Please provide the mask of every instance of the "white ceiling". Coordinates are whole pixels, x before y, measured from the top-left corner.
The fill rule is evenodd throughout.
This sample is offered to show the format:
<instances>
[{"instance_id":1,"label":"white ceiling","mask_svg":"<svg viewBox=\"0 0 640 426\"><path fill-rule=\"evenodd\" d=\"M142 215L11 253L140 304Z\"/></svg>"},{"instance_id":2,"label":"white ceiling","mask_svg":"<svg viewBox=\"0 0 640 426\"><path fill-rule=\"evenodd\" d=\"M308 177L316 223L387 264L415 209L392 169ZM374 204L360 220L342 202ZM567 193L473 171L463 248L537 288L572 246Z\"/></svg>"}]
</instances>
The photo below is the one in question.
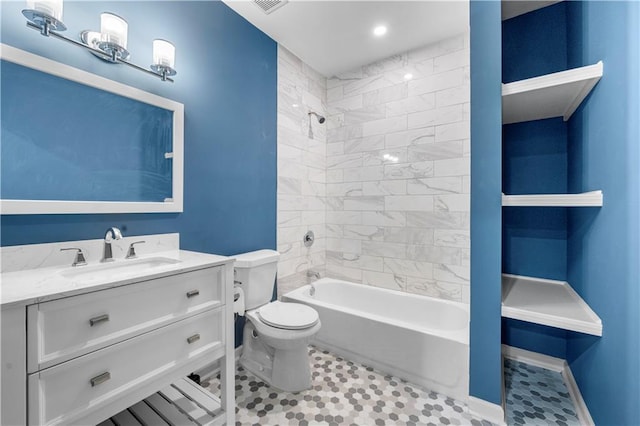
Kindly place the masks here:
<instances>
[{"instance_id":1,"label":"white ceiling","mask_svg":"<svg viewBox=\"0 0 640 426\"><path fill-rule=\"evenodd\" d=\"M242 0L222 0L230 7L277 42L284 46L313 68L328 77L368 64L395 54L417 48L462 32L468 29L469 21L468 0L427 1L329 1L293 0L268 15L252 1ZM389 32L383 37L374 37L371 30L378 25L386 25Z\"/></svg>"}]
</instances>

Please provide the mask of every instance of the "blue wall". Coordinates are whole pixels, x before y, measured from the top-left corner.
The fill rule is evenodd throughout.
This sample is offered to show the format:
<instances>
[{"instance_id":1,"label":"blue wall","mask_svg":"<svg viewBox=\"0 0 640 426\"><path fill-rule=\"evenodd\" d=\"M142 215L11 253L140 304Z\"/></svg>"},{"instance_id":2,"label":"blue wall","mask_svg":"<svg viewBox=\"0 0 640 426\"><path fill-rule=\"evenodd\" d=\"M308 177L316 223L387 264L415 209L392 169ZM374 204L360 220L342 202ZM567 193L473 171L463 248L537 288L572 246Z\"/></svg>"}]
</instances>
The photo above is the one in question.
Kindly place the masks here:
<instances>
[{"instance_id":1,"label":"blue wall","mask_svg":"<svg viewBox=\"0 0 640 426\"><path fill-rule=\"evenodd\" d=\"M634 1L622 2L590 2L568 2L568 23L569 65L572 67L604 61L604 75L586 102L574 115L569 124L569 190L574 191L603 189L605 203L601 209L572 209L569 215L568 244L568 277L572 285L603 321L603 336L599 338L571 333L567 343L567 353L572 371L596 424L601 425L636 425L640 423L640 150L640 3Z\"/></svg>"},{"instance_id":2,"label":"blue wall","mask_svg":"<svg viewBox=\"0 0 640 426\"><path fill-rule=\"evenodd\" d=\"M470 335L470 395L495 404L502 403L500 327L501 315L501 280L500 276L501 230L501 67L501 3L496 1L487 2L471 0L470 4L471 92L471 129L473 153L471 161L471 250L473 254L471 258L471 312Z\"/></svg>"},{"instance_id":3,"label":"blue wall","mask_svg":"<svg viewBox=\"0 0 640 426\"><path fill-rule=\"evenodd\" d=\"M133 62L143 65L151 62L151 46L153 38L165 38L175 43L177 76L173 85L123 66L116 66L102 62L87 52L58 40L44 38L37 32L26 28L21 12L24 2L2 2L1 42L5 43L180 102L185 105L185 135L184 212L180 214L126 214L1 216L0 241L1 246L101 238L108 226L119 226L126 236L180 232L182 249L227 255L263 248L276 248L276 190L277 44L221 2L180 1L136 2L68 2L64 4L64 20L68 27L67 36L73 37L86 28L99 28L99 14L106 10L124 17L129 22L129 46ZM242 319L236 323L236 347L241 341Z\"/></svg>"},{"instance_id":4,"label":"blue wall","mask_svg":"<svg viewBox=\"0 0 640 426\"><path fill-rule=\"evenodd\" d=\"M100 238L108 226L119 226L128 235L180 232L182 248L226 255L261 248L276 248L276 134L277 44L221 2L178 1L138 2L69 2L64 3L64 19L68 27L66 34L72 38L85 28L99 28L99 13L107 10L124 17L129 22L129 46L133 62L145 65L151 62L151 46L153 38L165 38L176 44L176 83L170 84L123 66L111 65L97 59L87 52L52 38L47 39L27 28L21 12L24 2L2 2L2 42L183 103L185 107L185 157L184 214L126 214L2 216L1 221L1 242L2 246Z\"/></svg>"}]
</instances>

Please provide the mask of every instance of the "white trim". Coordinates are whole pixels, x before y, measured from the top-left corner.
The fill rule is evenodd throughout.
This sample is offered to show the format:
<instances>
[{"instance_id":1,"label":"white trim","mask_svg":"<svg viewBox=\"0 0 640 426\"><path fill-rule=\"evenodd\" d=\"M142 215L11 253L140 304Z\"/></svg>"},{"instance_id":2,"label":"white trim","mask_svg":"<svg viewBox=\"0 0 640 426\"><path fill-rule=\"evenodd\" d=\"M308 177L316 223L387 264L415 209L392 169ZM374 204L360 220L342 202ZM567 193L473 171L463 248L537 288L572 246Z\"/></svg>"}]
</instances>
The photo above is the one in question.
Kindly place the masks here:
<instances>
[{"instance_id":1,"label":"white trim","mask_svg":"<svg viewBox=\"0 0 640 426\"><path fill-rule=\"evenodd\" d=\"M491 403L482 399L471 396L469 396L468 405L469 413L475 417L489 421L494 424L502 426L506 426L504 411L502 406L497 404Z\"/></svg>"},{"instance_id":2,"label":"white trim","mask_svg":"<svg viewBox=\"0 0 640 426\"><path fill-rule=\"evenodd\" d=\"M109 92L168 110L173 111L173 149L172 174L173 178L172 187L172 202L113 202L91 201L27 200L1 200L0 207L0 214L57 214L80 213L138 213L183 212L184 136L184 104L102 77L68 65L48 59L8 45L0 43L0 59L37 70L45 73Z\"/></svg>"},{"instance_id":3,"label":"white trim","mask_svg":"<svg viewBox=\"0 0 640 426\"><path fill-rule=\"evenodd\" d=\"M567 364L562 373L572 400L576 409L576 413L582 426L596 426L591 416L587 406L581 394L571 370Z\"/></svg>"},{"instance_id":4,"label":"white trim","mask_svg":"<svg viewBox=\"0 0 640 426\"><path fill-rule=\"evenodd\" d=\"M505 358L506 358L521 362L534 366L561 373L565 369L566 361L563 359L554 357L502 344L502 352Z\"/></svg>"},{"instance_id":5,"label":"white trim","mask_svg":"<svg viewBox=\"0 0 640 426\"><path fill-rule=\"evenodd\" d=\"M542 368L561 373L575 408L578 419L583 426L595 426L587 406L580 392L574 377L566 360L506 345L502 345L502 352L504 357Z\"/></svg>"}]
</instances>

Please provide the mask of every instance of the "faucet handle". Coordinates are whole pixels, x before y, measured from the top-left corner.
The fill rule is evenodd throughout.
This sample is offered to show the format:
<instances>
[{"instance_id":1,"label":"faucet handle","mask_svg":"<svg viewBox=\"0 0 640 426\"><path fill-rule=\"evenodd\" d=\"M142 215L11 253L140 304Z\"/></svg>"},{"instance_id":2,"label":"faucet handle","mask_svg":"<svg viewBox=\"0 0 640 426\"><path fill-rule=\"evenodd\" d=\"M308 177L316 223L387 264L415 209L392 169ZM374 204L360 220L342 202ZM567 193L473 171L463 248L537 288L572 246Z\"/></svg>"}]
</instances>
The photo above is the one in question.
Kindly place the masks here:
<instances>
[{"instance_id":1,"label":"faucet handle","mask_svg":"<svg viewBox=\"0 0 640 426\"><path fill-rule=\"evenodd\" d=\"M61 248L60 251L77 250L76 255L72 264L73 267L78 266L86 265L87 263L83 253L81 249L79 248Z\"/></svg>"},{"instance_id":2,"label":"faucet handle","mask_svg":"<svg viewBox=\"0 0 640 426\"><path fill-rule=\"evenodd\" d=\"M125 259L136 258L137 256L135 251L135 247L133 247L137 244L144 243L147 241L142 240L141 241L137 241L130 244L127 254L125 258Z\"/></svg>"}]
</instances>

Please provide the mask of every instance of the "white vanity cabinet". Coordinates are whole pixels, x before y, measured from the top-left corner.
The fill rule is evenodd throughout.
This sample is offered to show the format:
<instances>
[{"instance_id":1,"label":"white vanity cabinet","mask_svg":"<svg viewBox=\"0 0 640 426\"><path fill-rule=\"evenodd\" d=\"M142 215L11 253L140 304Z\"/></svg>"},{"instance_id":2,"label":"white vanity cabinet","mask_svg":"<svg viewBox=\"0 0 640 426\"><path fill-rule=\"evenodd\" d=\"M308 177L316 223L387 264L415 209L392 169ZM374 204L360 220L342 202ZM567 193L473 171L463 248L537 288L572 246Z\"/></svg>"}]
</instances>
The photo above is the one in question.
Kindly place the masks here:
<instances>
[{"instance_id":1,"label":"white vanity cabinet","mask_svg":"<svg viewBox=\"0 0 640 426\"><path fill-rule=\"evenodd\" d=\"M2 397L1 425L37 425L72 424L95 425L127 408L196 370L219 359L222 367L222 401L211 395L213 401L219 405L217 424L233 424L234 406L233 314L232 307L233 259L180 251L185 259L195 256L199 259L152 275L125 279L105 285L93 285L55 293L27 299L22 304L14 301L2 305Z\"/></svg>"}]
</instances>

